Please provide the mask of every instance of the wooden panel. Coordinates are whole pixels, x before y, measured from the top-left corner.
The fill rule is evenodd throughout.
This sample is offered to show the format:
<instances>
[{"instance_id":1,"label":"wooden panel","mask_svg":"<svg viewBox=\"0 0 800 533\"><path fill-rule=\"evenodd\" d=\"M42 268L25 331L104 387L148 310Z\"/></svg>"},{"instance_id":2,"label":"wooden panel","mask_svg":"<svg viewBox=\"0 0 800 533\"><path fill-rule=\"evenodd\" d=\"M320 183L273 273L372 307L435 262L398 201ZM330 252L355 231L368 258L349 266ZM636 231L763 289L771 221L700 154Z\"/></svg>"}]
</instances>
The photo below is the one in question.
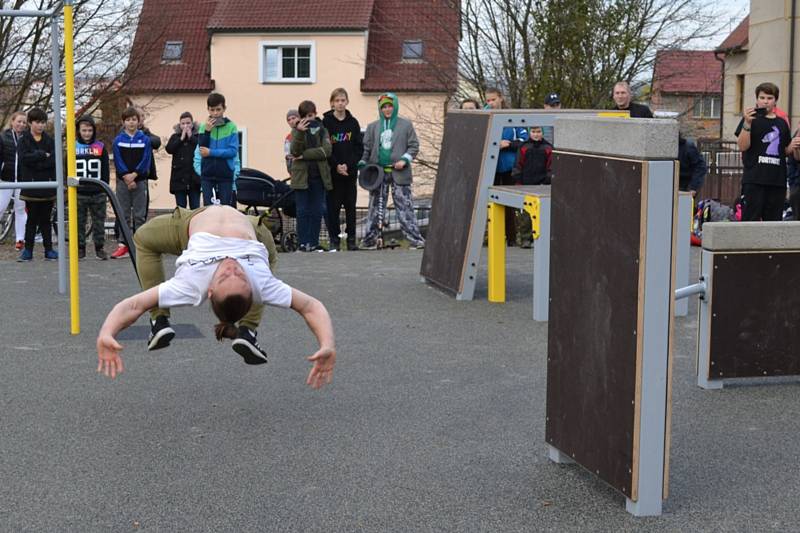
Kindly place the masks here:
<instances>
[{"instance_id":1,"label":"wooden panel","mask_svg":"<svg viewBox=\"0 0 800 533\"><path fill-rule=\"evenodd\" d=\"M546 440L624 494L635 498L633 487L635 416L637 369L640 280L639 269L644 223L642 211L643 167L641 162L555 152L553 165L550 288Z\"/></svg>"},{"instance_id":2,"label":"wooden panel","mask_svg":"<svg viewBox=\"0 0 800 533\"><path fill-rule=\"evenodd\" d=\"M750 377L800 374L800 290L800 252L758 252L718 254L714 255L710 343L710 377L717 378Z\"/></svg>"},{"instance_id":3,"label":"wooden panel","mask_svg":"<svg viewBox=\"0 0 800 533\"><path fill-rule=\"evenodd\" d=\"M446 118L437 174L420 274L435 284L456 294L462 292L468 250L469 238L476 215L476 200L481 182L480 175L486 149L487 135L491 116L487 114L449 113Z\"/></svg>"}]
</instances>

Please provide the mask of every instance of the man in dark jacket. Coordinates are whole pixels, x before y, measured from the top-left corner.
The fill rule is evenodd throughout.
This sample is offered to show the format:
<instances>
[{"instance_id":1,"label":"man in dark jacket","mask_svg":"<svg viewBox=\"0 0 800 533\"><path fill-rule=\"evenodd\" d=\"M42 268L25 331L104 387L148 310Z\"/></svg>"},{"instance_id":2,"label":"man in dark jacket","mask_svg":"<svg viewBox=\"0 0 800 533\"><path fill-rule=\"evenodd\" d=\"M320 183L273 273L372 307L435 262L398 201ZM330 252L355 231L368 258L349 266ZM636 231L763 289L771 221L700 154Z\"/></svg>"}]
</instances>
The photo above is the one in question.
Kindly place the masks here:
<instances>
[{"instance_id":1,"label":"man in dark jacket","mask_svg":"<svg viewBox=\"0 0 800 533\"><path fill-rule=\"evenodd\" d=\"M47 115L42 109L34 108L28 112L28 120L30 131L25 132L21 138L19 148L22 161L20 182L30 182L55 181L55 145L53 139L44 131L47 121ZM45 252L44 257L48 260L58 259L58 254L52 247L51 213L56 195L55 188L22 190L21 198L26 201L28 216L25 231L25 246L17 261L32 261L33 251L36 233L41 231Z\"/></svg>"},{"instance_id":2,"label":"man in dark jacket","mask_svg":"<svg viewBox=\"0 0 800 533\"><path fill-rule=\"evenodd\" d=\"M332 154L329 159L333 188L327 195L328 220L327 225L330 236L330 251L336 251L340 245L340 208L344 206L346 218L347 246L348 250L357 250L356 231L357 165L363 151L360 123L350 114L346 107L349 102L347 92L342 88L337 88L332 92L330 101L332 108L323 115L323 125L329 134L332 145Z\"/></svg>"},{"instance_id":3,"label":"man in dark jacket","mask_svg":"<svg viewBox=\"0 0 800 533\"><path fill-rule=\"evenodd\" d=\"M693 198L702 186L707 172L707 164L694 143L679 135L679 161L680 165L679 184L679 190L684 191L691 191Z\"/></svg>"},{"instance_id":4,"label":"man in dark jacket","mask_svg":"<svg viewBox=\"0 0 800 533\"><path fill-rule=\"evenodd\" d=\"M175 126L174 131L167 143L166 152L172 155L172 161L170 183L170 193L175 196L176 206L186 208L188 203L188 209L198 209L200 202L200 176L195 172L193 164L194 152L198 142L198 129L190 112L185 112L180 115L179 123Z\"/></svg>"},{"instance_id":5,"label":"man in dark jacket","mask_svg":"<svg viewBox=\"0 0 800 533\"><path fill-rule=\"evenodd\" d=\"M106 194L102 187L98 185L89 183L80 185L77 191L78 225L78 259L84 259L86 254L85 231L87 211L92 215L92 233L96 256L100 260L109 259L104 249L106 212L107 206ZM109 160L108 152L103 142L96 139L96 128L93 118L88 114L79 119L76 125L76 151L77 177L82 178L88 178L100 180L108 184L110 179Z\"/></svg>"},{"instance_id":6,"label":"man in dark jacket","mask_svg":"<svg viewBox=\"0 0 800 533\"><path fill-rule=\"evenodd\" d=\"M614 86L612 94L616 109L621 111L628 110L631 118L654 118L651 110L645 105L632 102L632 94L631 89L628 83L624 81L619 81Z\"/></svg>"}]
</instances>

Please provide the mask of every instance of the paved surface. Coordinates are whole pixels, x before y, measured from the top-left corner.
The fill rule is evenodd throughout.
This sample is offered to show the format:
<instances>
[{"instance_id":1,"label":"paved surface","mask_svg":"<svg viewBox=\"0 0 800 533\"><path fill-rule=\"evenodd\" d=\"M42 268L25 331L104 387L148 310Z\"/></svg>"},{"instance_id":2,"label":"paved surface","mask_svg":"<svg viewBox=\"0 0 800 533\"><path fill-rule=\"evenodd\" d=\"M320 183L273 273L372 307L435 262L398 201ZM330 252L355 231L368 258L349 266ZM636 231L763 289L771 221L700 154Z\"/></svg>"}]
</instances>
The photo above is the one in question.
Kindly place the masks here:
<instances>
[{"instance_id":1,"label":"paved surface","mask_svg":"<svg viewBox=\"0 0 800 533\"><path fill-rule=\"evenodd\" d=\"M95 374L94 334L115 300L137 289L128 262L81 262L83 334L68 336L68 299L57 294L56 263L0 261L3 273L0 363L0 531L563 531L796 531L800 529L800 388L797 380L703 391L693 385L696 310L677 320L670 495L661 518L636 519L625 512L623 498L580 468L549 463L544 442L546 325L531 322L530 251L510 250L510 303L490 306L483 277L474 302L459 302L419 282L420 251L281 255L278 274L288 282L321 298L334 314L340 358L333 385L316 392L303 385L314 341L300 318L290 311L268 310L259 337L272 356L269 365L249 367L226 345L212 340L212 317L205 307L176 310L174 322L197 325L204 338L176 339L169 350L146 353L143 341L126 341L126 372L114 382Z\"/></svg>"}]
</instances>

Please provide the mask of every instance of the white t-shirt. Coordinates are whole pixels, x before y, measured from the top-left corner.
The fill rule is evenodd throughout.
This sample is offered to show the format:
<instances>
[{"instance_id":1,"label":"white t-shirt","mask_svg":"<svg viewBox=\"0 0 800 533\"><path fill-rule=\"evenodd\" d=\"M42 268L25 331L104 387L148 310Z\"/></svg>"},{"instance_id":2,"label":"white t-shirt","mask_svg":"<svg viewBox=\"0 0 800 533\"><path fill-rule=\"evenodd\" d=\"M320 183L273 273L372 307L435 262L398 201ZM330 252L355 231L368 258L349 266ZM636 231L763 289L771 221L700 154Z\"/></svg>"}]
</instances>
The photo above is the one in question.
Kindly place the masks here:
<instances>
[{"instance_id":1,"label":"white t-shirt","mask_svg":"<svg viewBox=\"0 0 800 533\"><path fill-rule=\"evenodd\" d=\"M236 259L248 276L253 292L253 301L279 307L290 307L292 298L291 287L273 276L269 267L268 251L260 241L216 236L205 232L199 232L190 236L187 248L176 260L176 271L174 277L160 284L158 288L159 308L169 308L177 306L197 306L207 299L208 288L212 278L221 261L227 258Z\"/></svg>"}]
</instances>

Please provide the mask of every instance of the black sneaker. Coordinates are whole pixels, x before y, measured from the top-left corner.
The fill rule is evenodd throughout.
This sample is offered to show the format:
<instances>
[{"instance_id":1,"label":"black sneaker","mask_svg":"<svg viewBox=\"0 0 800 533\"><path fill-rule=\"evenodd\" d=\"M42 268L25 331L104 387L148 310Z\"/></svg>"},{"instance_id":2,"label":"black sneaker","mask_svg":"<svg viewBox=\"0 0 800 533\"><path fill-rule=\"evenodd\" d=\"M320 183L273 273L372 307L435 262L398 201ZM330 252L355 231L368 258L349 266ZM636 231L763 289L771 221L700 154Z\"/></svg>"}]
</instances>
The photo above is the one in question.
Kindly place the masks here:
<instances>
[{"instance_id":1,"label":"black sneaker","mask_svg":"<svg viewBox=\"0 0 800 533\"><path fill-rule=\"evenodd\" d=\"M245 326L239 326L237 338L233 340L232 345L233 350L238 354L243 357L245 363L252 365L264 364L268 361L266 352L261 349L258 344L256 338L257 333Z\"/></svg>"},{"instance_id":2,"label":"black sneaker","mask_svg":"<svg viewBox=\"0 0 800 533\"><path fill-rule=\"evenodd\" d=\"M78 259L80 260L85 259L86 255L86 248L84 247L79 247L78 252Z\"/></svg>"},{"instance_id":3,"label":"black sneaker","mask_svg":"<svg viewBox=\"0 0 800 533\"><path fill-rule=\"evenodd\" d=\"M161 349L167 347L175 335L175 331L171 328L168 317L164 316L158 316L155 321L151 321L151 332L148 343L148 350L151 351Z\"/></svg>"}]
</instances>

